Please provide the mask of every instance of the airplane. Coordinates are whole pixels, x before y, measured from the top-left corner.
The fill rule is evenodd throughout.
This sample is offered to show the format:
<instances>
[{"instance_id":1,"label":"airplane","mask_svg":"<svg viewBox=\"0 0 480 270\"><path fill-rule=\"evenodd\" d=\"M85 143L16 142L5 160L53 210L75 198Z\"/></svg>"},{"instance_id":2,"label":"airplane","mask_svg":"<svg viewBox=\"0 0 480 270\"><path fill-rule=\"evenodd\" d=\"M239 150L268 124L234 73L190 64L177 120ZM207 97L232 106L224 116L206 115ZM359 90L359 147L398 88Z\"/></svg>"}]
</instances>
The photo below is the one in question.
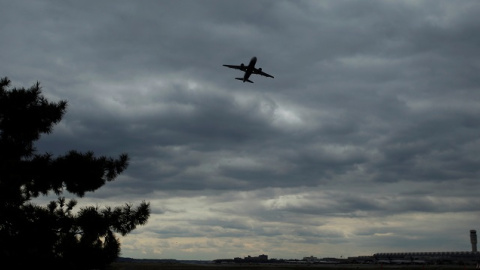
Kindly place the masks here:
<instances>
[{"instance_id":1,"label":"airplane","mask_svg":"<svg viewBox=\"0 0 480 270\"><path fill-rule=\"evenodd\" d=\"M255 74L264 76L272 78L274 78L273 76L262 71L262 68L255 68L255 64L256 64L257 59L254 55L254 57L252 57L247 67L243 63L240 65L222 65L229 68L238 69L245 72L243 78L234 78L236 79L244 82L248 82L253 83L253 81L249 80L249 78L251 74Z\"/></svg>"}]
</instances>

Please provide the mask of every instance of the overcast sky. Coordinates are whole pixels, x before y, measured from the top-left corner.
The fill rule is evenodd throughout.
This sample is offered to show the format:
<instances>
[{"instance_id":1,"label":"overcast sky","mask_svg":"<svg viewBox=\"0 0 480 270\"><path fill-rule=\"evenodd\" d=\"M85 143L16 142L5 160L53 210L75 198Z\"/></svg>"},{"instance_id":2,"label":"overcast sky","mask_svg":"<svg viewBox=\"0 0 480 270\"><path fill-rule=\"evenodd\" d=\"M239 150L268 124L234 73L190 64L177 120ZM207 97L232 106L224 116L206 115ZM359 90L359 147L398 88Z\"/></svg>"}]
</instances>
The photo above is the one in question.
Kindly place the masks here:
<instances>
[{"instance_id":1,"label":"overcast sky","mask_svg":"<svg viewBox=\"0 0 480 270\"><path fill-rule=\"evenodd\" d=\"M151 203L152 214L148 222L122 239L122 256L140 258L207 259L267 255L271 258L331 257L369 255L379 252L436 251L471 251L469 229L480 229L480 34L480 1L281 1L196 1L0 1L0 77L10 77L13 87L29 87L39 80L44 94L50 101L68 100L67 113L51 134L43 136L37 144L38 151L61 155L72 149L115 157L123 153L130 154L130 166L118 179L79 200L81 204L104 206L137 205L144 200ZM221 66L247 64L252 56L258 57L257 66L276 78L251 75L252 84L236 81L244 72Z\"/></svg>"}]
</instances>

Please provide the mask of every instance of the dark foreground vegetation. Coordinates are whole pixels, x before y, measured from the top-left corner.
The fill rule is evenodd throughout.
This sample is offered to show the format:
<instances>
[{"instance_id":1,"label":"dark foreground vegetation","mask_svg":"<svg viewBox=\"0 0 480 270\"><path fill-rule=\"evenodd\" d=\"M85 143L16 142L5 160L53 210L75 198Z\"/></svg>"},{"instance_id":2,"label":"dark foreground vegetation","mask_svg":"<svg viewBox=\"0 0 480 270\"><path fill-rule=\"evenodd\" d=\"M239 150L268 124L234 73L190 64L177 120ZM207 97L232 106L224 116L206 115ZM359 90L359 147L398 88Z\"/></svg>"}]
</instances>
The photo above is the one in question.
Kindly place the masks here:
<instances>
[{"instance_id":1,"label":"dark foreground vegetation","mask_svg":"<svg viewBox=\"0 0 480 270\"><path fill-rule=\"evenodd\" d=\"M42 95L39 83L29 88L11 88L9 78L1 78L0 83L0 261L5 265L13 266L17 269L103 269L117 259L120 252L120 243L116 235L126 235L138 226L146 223L150 213L149 203L143 202L135 208L129 204L101 209L95 205L73 210L78 201L63 197L64 193L81 198L87 193L97 190L108 182L112 181L128 167L128 155L122 154L117 158L102 156L95 156L93 152L84 153L72 150L65 154L56 157L49 153L38 153L34 144L44 134L50 133L55 125L60 121L65 113L67 105L67 101L50 102ZM32 200L40 196L54 193L58 198L45 206L34 204Z\"/></svg>"},{"instance_id":2,"label":"dark foreground vegetation","mask_svg":"<svg viewBox=\"0 0 480 270\"><path fill-rule=\"evenodd\" d=\"M111 265L110 270L323 270L344 270L393 270L397 269L404 270L420 270L424 269L431 270L452 270L475 269L475 265L392 265L368 264L344 264L330 265L320 264L300 265L278 264L196 264L174 263L147 263L125 262L116 262Z\"/></svg>"}]
</instances>

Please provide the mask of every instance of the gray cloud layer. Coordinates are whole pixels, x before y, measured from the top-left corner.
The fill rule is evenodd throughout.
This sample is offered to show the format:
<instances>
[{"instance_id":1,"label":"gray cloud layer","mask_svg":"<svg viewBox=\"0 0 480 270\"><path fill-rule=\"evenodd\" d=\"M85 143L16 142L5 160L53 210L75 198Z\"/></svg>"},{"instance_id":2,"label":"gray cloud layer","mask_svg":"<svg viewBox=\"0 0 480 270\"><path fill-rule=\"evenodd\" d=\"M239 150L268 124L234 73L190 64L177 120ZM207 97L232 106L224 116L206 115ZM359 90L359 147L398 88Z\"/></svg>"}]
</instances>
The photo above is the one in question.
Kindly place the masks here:
<instances>
[{"instance_id":1,"label":"gray cloud layer","mask_svg":"<svg viewBox=\"0 0 480 270\"><path fill-rule=\"evenodd\" d=\"M361 255L385 251L434 250L469 250L468 230L476 228L479 210L478 187L480 143L479 63L477 55L480 39L477 33L480 5L475 1L164 1L67 2L59 4L52 1L1 1L0 22L0 75L9 77L15 86L29 86L39 80L48 98L69 100L67 115L51 135L42 137L38 150L62 154L71 148L105 155L130 154L132 164L123 176L86 198L101 205L146 200L152 202L153 215L149 224L124 240L123 255L137 257L212 258L267 254L278 257ZM254 84L244 84L233 79L242 75L221 65L247 63L253 55L258 57L257 65L276 77L272 79L253 75Z\"/></svg>"}]
</instances>

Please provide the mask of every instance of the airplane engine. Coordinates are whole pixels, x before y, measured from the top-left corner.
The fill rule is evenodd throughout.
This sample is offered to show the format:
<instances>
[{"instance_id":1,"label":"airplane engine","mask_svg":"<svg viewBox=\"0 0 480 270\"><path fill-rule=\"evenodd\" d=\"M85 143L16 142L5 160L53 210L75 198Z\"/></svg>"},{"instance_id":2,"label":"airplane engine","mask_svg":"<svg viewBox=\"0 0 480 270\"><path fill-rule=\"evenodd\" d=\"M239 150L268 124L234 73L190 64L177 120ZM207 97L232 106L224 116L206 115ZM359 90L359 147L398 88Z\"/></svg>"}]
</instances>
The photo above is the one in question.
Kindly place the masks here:
<instances>
[{"instance_id":1,"label":"airplane engine","mask_svg":"<svg viewBox=\"0 0 480 270\"><path fill-rule=\"evenodd\" d=\"M258 69L261 73L262 69L262 68L258 68Z\"/></svg>"},{"instance_id":2,"label":"airplane engine","mask_svg":"<svg viewBox=\"0 0 480 270\"><path fill-rule=\"evenodd\" d=\"M241 62L241 67L244 68L244 64L242 63Z\"/></svg>"}]
</instances>

